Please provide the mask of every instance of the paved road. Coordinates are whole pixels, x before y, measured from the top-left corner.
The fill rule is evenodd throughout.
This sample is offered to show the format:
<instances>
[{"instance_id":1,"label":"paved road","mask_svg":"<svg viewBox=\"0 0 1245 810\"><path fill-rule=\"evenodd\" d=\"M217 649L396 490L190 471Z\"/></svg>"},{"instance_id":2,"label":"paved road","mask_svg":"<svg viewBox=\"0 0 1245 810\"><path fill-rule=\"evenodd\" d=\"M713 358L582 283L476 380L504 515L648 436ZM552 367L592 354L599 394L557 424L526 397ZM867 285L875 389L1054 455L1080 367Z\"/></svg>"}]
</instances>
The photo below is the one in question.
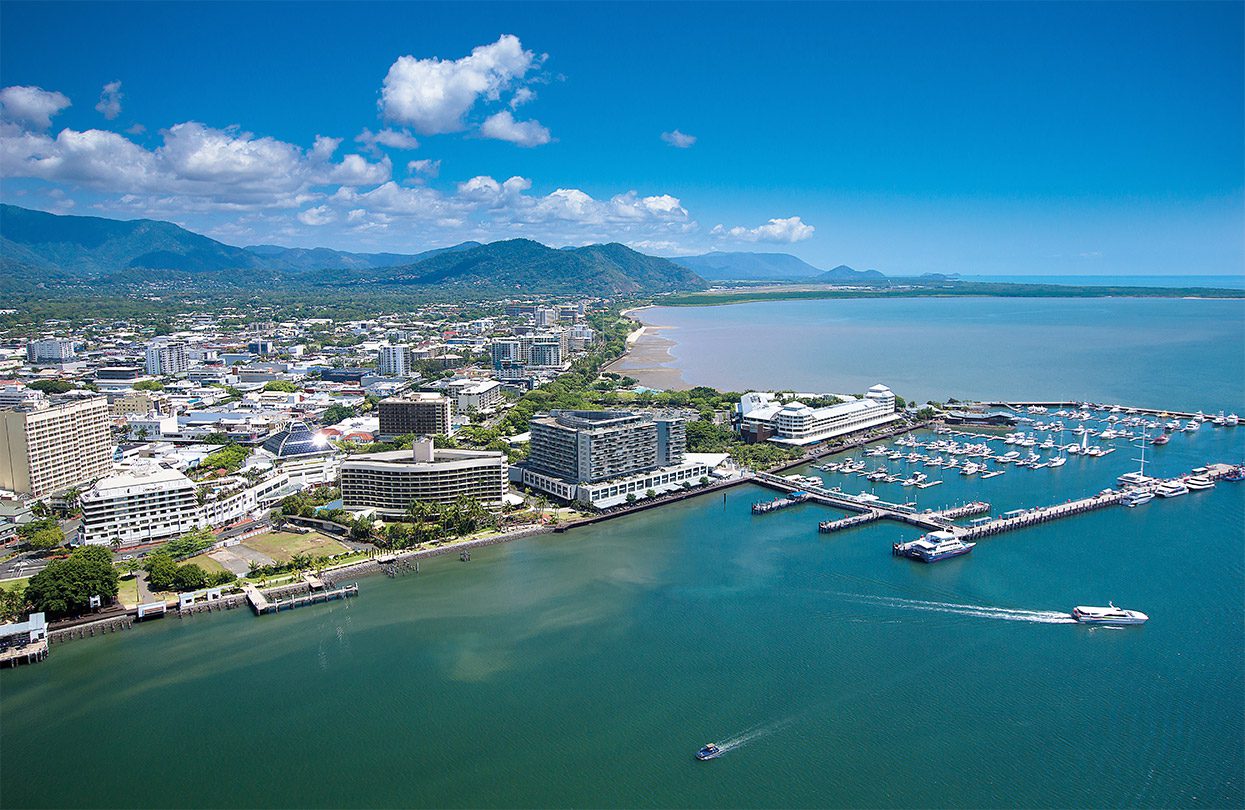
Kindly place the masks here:
<instances>
[{"instance_id":1,"label":"paved road","mask_svg":"<svg viewBox=\"0 0 1245 810\"><path fill-rule=\"evenodd\" d=\"M12 559L0 564L0 579L8 579L32 576L45 568L51 558L42 557L36 552L27 551L19 553Z\"/></svg>"}]
</instances>

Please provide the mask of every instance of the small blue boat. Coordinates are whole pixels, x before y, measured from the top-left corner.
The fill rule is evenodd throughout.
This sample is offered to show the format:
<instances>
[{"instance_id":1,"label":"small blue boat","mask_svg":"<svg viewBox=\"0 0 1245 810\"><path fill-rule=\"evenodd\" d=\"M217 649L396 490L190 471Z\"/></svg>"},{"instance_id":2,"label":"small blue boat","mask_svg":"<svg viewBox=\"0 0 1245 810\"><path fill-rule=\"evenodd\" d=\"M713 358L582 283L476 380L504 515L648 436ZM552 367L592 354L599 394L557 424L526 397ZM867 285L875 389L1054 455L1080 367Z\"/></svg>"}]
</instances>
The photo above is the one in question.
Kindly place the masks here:
<instances>
[{"instance_id":1,"label":"small blue boat","mask_svg":"<svg viewBox=\"0 0 1245 810\"><path fill-rule=\"evenodd\" d=\"M721 755L722 751L715 743L709 743L700 749L696 754L696 758L701 761L706 761L717 757Z\"/></svg>"}]
</instances>

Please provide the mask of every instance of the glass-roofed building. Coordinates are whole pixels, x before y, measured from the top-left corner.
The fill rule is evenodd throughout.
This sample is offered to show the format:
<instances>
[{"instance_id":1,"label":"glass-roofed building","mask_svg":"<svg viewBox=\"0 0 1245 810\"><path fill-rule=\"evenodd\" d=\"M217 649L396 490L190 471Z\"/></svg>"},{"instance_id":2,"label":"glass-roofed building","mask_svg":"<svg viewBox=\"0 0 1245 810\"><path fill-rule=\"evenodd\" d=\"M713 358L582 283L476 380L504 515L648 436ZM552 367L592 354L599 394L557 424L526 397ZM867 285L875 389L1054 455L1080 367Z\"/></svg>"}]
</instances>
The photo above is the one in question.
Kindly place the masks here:
<instances>
[{"instance_id":1,"label":"glass-roofed building","mask_svg":"<svg viewBox=\"0 0 1245 810\"><path fill-rule=\"evenodd\" d=\"M317 434L304 421L293 421L263 442L262 449L266 455L270 456L275 467L288 474L292 484L302 487L331 482L337 477L339 463L336 450L326 438Z\"/></svg>"}]
</instances>

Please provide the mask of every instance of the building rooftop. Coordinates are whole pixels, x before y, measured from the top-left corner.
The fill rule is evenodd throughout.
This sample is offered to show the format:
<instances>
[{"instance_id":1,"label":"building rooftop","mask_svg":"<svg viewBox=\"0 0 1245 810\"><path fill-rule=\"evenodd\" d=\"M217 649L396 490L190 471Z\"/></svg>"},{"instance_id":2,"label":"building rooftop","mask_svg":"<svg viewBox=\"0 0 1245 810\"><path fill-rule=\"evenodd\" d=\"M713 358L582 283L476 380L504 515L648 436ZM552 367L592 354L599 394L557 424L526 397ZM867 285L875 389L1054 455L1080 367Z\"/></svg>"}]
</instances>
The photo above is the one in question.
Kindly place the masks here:
<instances>
[{"instance_id":1,"label":"building rooftop","mask_svg":"<svg viewBox=\"0 0 1245 810\"><path fill-rule=\"evenodd\" d=\"M313 432L304 421L293 421L284 429L273 435L263 442L262 448L277 458L286 458L328 452L332 450L327 441Z\"/></svg>"},{"instance_id":2,"label":"building rooftop","mask_svg":"<svg viewBox=\"0 0 1245 810\"><path fill-rule=\"evenodd\" d=\"M193 488L193 482L180 472L153 463L135 464L127 471L99 479L93 487L81 495L81 501L86 502L130 495L137 495L166 490L172 485L184 484Z\"/></svg>"}]
</instances>

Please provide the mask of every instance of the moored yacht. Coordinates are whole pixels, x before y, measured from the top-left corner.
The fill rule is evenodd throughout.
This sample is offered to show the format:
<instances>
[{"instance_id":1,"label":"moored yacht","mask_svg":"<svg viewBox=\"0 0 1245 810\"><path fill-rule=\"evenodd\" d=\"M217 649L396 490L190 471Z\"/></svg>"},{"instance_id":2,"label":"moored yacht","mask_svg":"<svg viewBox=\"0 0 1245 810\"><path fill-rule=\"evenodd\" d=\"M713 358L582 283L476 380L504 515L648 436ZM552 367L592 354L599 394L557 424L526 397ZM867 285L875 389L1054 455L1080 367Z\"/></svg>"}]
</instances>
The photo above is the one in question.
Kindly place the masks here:
<instances>
[{"instance_id":1,"label":"moored yacht","mask_svg":"<svg viewBox=\"0 0 1245 810\"><path fill-rule=\"evenodd\" d=\"M1214 481L1209 477L1204 475L1193 475L1184 478L1182 483L1190 490L1204 490L1213 488L1215 485Z\"/></svg>"},{"instance_id":2,"label":"moored yacht","mask_svg":"<svg viewBox=\"0 0 1245 810\"><path fill-rule=\"evenodd\" d=\"M1124 495L1120 502L1127 507L1135 507L1150 502L1154 497L1153 493L1147 490L1137 489L1129 492Z\"/></svg>"},{"instance_id":3,"label":"moored yacht","mask_svg":"<svg viewBox=\"0 0 1245 810\"><path fill-rule=\"evenodd\" d=\"M1135 471L1123 474L1117 477L1117 483L1123 486L1140 486L1150 483L1155 480L1151 477L1147 476L1142 472Z\"/></svg>"},{"instance_id":4,"label":"moored yacht","mask_svg":"<svg viewBox=\"0 0 1245 810\"><path fill-rule=\"evenodd\" d=\"M1154 490L1156 494L1162 497L1174 497L1189 493L1189 489L1179 480L1167 481L1162 483Z\"/></svg>"}]
</instances>

